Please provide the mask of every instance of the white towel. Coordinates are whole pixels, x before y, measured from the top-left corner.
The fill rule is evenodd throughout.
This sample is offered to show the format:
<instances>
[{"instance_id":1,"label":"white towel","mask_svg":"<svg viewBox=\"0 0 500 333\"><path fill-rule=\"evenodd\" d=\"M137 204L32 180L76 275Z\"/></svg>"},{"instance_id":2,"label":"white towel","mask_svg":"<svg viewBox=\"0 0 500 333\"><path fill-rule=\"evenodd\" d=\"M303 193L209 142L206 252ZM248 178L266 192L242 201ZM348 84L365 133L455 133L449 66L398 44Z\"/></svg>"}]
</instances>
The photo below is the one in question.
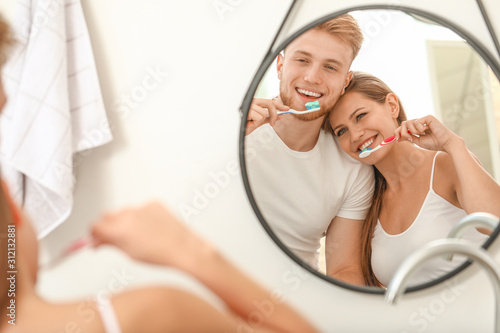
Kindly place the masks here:
<instances>
[{"instance_id":1,"label":"white towel","mask_svg":"<svg viewBox=\"0 0 500 333\"><path fill-rule=\"evenodd\" d=\"M3 176L10 187L15 200L23 203L24 210L32 220L41 239L68 217L72 209L74 181L73 170L86 154L81 151L108 143L112 137L102 99L90 41L80 0L18 0L14 30L18 43L3 71L4 87L9 100L0 119L0 157L2 161Z\"/></svg>"}]
</instances>

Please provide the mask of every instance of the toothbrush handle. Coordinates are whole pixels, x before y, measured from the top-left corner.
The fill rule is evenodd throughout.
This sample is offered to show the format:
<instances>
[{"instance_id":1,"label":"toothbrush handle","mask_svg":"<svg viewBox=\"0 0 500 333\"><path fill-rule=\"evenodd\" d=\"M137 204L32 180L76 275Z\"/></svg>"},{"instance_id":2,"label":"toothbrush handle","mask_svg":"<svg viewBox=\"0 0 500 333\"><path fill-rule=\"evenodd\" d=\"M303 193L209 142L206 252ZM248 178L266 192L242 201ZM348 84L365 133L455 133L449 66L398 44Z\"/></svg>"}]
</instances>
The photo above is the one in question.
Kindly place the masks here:
<instances>
[{"instance_id":1,"label":"toothbrush handle","mask_svg":"<svg viewBox=\"0 0 500 333\"><path fill-rule=\"evenodd\" d=\"M382 145L378 145L378 146L370 150L369 149L370 154L382 148L384 146Z\"/></svg>"},{"instance_id":2,"label":"toothbrush handle","mask_svg":"<svg viewBox=\"0 0 500 333\"><path fill-rule=\"evenodd\" d=\"M315 109L310 109L302 111L298 111L293 109L291 109L287 111L278 111L277 113L278 115L287 114L304 114L318 111L321 109L319 108L313 108Z\"/></svg>"},{"instance_id":3,"label":"toothbrush handle","mask_svg":"<svg viewBox=\"0 0 500 333\"><path fill-rule=\"evenodd\" d=\"M360 158L364 158L367 157L372 153L389 144L395 141L395 137L393 136L391 136L386 139L376 147L370 150L367 150L360 152Z\"/></svg>"}]
</instances>

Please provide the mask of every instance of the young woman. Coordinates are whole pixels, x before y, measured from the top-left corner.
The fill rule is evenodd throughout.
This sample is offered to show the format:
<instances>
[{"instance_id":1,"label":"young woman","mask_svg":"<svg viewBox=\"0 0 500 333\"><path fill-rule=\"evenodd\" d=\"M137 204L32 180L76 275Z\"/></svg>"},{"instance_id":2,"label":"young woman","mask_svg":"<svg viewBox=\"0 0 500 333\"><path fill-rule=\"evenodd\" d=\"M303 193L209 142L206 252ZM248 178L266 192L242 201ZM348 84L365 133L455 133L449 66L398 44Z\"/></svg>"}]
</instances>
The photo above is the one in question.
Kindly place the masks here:
<instances>
[{"instance_id":1,"label":"young woman","mask_svg":"<svg viewBox=\"0 0 500 333\"><path fill-rule=\"evenodd\" d=\"M398 267L409 254L425 243L440 238L445 238L452 227L468 214L475 212L487 212L500 217L500 187L481 166L468 150L464 141L432 116L407 121L401 102L383 81L367 73L355 72L349 86L330 114L329 121L325 122L325 129L332 131L344 151L353 158L374 166L376 182L373 202L364 225L362 235L362 261L365 284L372 286L387 286ZM457 267L457 262L448 262L444 260L435 260L414 276L412 284L427 282ZM360 158L360 152L369 147L373 148L392 135L398 140L364 158ZM481 244L487 236L473 230L466 238ZM454 260L462 262L460 258Z\"/></svg>"},{"instance_id":2,"label":"young woman","mask_svg":"<svg viewBox=\"0 0 500 333\"><path fill-rule=\"evenodd\" d=\"M228 306L228 310L222 312L196 296L184 291L163 287L140 288L121 293L109 299L99 298L92 306L86 301L57 304L48 302L38 296L35 290L37 274L37 240L30 224L12 202L3 183L0 189L0 260L1 277L0 282L0 332L7 333L91 332L95 333L178 332L316 332L315 328L290 307L251 280L225 259L205 240L197 236L165 209L162 205L153 203L139 208L125 210L116 214L106 216L95 225L92 232L96 244L116 245L134 258L152 263L172 266L192 275L218 295ZM6 23L0 18L0 60L4 60L5 48L10 40ZM6 100L0 84L0 110Z\"/></svg>"}]
</instances>

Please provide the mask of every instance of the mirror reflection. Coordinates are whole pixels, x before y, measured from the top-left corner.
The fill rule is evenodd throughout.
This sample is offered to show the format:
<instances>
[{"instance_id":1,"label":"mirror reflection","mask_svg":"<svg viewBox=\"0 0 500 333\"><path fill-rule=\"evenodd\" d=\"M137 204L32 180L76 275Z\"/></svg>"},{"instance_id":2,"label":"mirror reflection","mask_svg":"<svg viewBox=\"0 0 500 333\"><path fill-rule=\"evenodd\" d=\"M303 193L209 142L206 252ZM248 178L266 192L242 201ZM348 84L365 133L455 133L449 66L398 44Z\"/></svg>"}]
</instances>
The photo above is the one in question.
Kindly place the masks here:
<instances>
[{"instance_id":1,"label":"mirror reflection","mask_svg":"<svg viewBox=\"0 0 500 333\"><path fill-rule=\"evenodd\" d=\"M446 237L451 228L469 213L480 211L500 216L500 187L498 183L500 176L499 124L500 94L498 81L482 58L460 37L448 29L399 11L383 10L356 11L333 19L306 31L285 47L260 83L248 113L245 142L245 157L250 187L258 208L275 235L303 262L326 275L351 284L384 287L407 255L426 242ZM437 258L414 275L411 285L429 282L451 271L465 261L456 255L451 263ZM479 246L489 237L489 230L472 229L465 237ZM299 114L286 113L292 110L306 111L306 103L319 101L320 111Z\"/></svg>"}]
</instances>

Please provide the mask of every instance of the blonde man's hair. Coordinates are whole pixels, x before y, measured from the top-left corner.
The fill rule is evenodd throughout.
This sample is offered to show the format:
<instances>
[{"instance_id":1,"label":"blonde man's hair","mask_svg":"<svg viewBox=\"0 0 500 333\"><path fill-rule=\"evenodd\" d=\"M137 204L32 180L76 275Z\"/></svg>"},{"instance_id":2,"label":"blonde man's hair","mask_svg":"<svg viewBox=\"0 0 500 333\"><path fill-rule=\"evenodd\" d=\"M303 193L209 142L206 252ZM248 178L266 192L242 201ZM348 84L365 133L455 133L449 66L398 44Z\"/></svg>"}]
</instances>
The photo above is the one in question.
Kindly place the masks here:
<instances>
[{"instance_id":1,"label":"blonde man's hair","mask_svg":"<svg viewBox=\"0 0 500 333\"><path fill-rule=\"evenodd\" d=\"M361 29L356 19L352 15L348 14L344 14L327 21L320 24L312 29L317 30L324 31L333 35L340 39L351 47L353 59L357 56L362 45L364 37Z\"/></svg>"}]
</instances>

